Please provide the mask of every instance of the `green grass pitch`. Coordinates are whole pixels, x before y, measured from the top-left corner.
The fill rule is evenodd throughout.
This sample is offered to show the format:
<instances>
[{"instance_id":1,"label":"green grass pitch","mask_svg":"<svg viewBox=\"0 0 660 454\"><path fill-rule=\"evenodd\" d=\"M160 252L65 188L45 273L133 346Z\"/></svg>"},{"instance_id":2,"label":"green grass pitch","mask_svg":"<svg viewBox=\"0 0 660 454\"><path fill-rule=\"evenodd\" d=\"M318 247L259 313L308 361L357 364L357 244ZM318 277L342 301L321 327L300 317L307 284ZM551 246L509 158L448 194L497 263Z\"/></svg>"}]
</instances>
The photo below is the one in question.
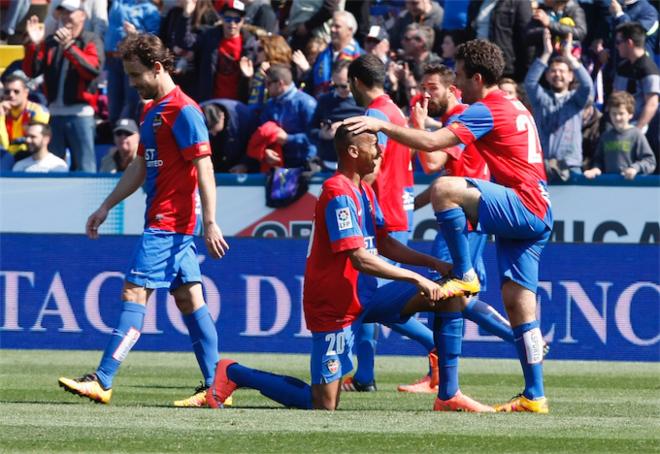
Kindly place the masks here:
<instances>
[{"instance_id":1,"label":"green grass pitch","mask_svg":"<svg viewBox=\"0 0 660 454\"><path fill-rule=\"evenodd\" d=\"M189 396L200 376L192 353L165 353L131 352L115 381L113 401L109 406L98 405L58 389L57 376L78 376L93 369L99 360L100 352L62 351L0 350L0 453L9 452L359 452L417 453L438 450L449 453L534 452L584 453L589 452L660 452L660 364L546 361L546 390L551 406L550 415L432 413L433 396L396 393L396 385L418 379L425 367L425 358L381 356L377 358L378 393L343 393L339 411L333 413L284 409L252 390L238 390L234 395L235 408L222 410L172 408L171 400ZM521 389L521 374L517 361L466 359L461 361L461 388L466 394L490 404L506 400ZM256 354L226 355L247 365L308 379L308 358L303 355Z\"/></svg>"}]
</instances>

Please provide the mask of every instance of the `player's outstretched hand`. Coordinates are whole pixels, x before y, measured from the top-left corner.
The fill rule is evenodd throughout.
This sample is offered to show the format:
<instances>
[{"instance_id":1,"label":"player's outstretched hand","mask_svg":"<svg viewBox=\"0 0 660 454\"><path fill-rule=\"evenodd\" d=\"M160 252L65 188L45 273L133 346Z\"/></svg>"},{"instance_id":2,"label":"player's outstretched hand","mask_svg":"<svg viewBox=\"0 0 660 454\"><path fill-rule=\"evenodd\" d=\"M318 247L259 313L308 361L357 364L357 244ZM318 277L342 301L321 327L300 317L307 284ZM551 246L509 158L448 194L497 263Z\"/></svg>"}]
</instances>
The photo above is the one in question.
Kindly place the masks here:
<instances>
[{"instance_id":1,"label":"player's outstretched hand","mask_svg":"<svg viewBox=\"0 0 660 454\"><path fill-rule=\"evenodd\" d=\"M354 134L358 134L366 132L376 133L380 131L382 127L383 121L372 117L362 116L358 116L352 117L343 120L343 124L347 126L349 131L353 132Z\"/></svg>"},{"instance_id":2,"label":"player's outstretched hand","mask_svg":"<svg viewBox=\"0 0 660 454\"><path fill-rule=\"evenodd\" d=\"M86 224L86 235L91 239L96 239L99 237L98 230L100 226L105 220L108 214L108 210L101 206L93 213L89 217Z\"/></svg>"},{"instance_id":3,"label":"player's outstretched hand","mask_svg":"<svg viewBox=\"0 0 660 454\"><path fill-rule=\"evenodd\" d=\"M220 228L217 224L213 223L205 227L204 237L207 248L210 254L214 258L220 258L224 256L229 248L228 244L224 238Z\"/></svg>"}]
</instances>

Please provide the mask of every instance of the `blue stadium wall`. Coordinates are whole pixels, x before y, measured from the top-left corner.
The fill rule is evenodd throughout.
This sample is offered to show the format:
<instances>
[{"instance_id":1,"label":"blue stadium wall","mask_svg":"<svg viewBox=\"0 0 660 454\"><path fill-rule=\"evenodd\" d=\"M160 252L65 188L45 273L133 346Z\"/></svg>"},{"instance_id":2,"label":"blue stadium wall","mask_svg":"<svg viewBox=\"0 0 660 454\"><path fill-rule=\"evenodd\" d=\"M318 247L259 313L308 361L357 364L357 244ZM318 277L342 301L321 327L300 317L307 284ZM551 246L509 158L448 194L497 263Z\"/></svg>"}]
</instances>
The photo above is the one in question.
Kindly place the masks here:
<instances>
[{"instance_id":1,"label":"blue stadium wall","mask_svg":"<svg viewBox=\"0 0 660 454\"><path fill-rule=\"evenodd\" d=\"M94 242L81 235L45 235L5 233L0 237L0 349L103 349L120 311L119 297L123 276L137 240L137 236L109 235ZM660 249L657 244L608 244L550 243L545 250L542 259L538 297L543 335L552 346L551 359L660 361ZM302 318L301 294L307 241L294 239L230 238L230 252L222 261L200 256L207 300L219 330L221 351L308 353L311 337ZM135 349L161 351L190 351L190 344L180 314L166 291L158 291L150 304L143 334ZM467 357L515 357L514 348L467 323L463 351ZM382 354L423 354L421 347L383 327L378 350ZM493 244L488 244L485 259L490 282L481 298L502 311ZM414 247L427 251L431 243L415 242Z\"/></svg>"}]
</instances>

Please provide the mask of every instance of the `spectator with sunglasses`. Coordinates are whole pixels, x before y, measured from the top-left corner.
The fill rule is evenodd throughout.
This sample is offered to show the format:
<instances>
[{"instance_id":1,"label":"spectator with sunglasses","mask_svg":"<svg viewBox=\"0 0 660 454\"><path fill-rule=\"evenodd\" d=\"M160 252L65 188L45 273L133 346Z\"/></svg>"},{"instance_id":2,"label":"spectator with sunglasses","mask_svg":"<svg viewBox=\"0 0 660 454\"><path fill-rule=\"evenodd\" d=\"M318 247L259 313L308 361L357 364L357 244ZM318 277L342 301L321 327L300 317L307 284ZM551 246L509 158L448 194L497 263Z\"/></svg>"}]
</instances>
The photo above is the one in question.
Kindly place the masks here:
<instances>
[{"instance_id":1,"label":"spectator with sunglasses","mask_svg":"<svg viewBox=\"0 0 660 454\"><path fill-rule=\"evenodd\" d=\"M222 22L220 26L215 26L204 31L199 37L194 48L195 62L200 76L197 85L197 92L192 94L196 101L200 102L215 98L231 99L246 102L249 94L249 78L241 68L242 57L250 58L251 50L258 48L255 36L243 29L245 13L245 4L238 0L228 0L224 5L221 11Z\"/></svg>"},{"instance_id":2,"label":"spectator with sunglasses","mask_svg":"<svg viewBox=\"0 0 660 454\"><path fill-rule=\"evenodd\" d=\"M269 68L273 65L279 65L292 66L292 51L285 39L281 36L277 35L267 35L259 38L254 63L248 57L243 57L240 63L241 71L246 77L250 78L248 104L254 111L258 116L268 98L266 86L266 74Z\"/></svg>"},{"instance_id":3,"label":"spectator with sunglasses","mask_svg":"<svg viewBox=\"0 0 660 454\"><path fill-rule=\"evenodd\" d=\"M337 157L333 142L336 129L344 119L364 113L364 109L357 105L351 93L348 78L348 67L351 63L347 61L341 61L335 66L331 79L331 92L320 97L312 119L310 135L312 139L317 145L318 156L323 171L332 172L337 171Z\"/></svg>"},{"instance_id":4,"label":"spectator with sunglasses","mask_svg":"<svg viewBox=\"0 0 660 454\"><path fill-rule=\"evenodd\" d=\"M113 131L113 138L114 144L102 159L99 172L104 173L112 173L123 172L134 159L137 154L140 137L138 128L136 123L133 119L125 118L118 120Z\"/></svg>"}]
</instances>

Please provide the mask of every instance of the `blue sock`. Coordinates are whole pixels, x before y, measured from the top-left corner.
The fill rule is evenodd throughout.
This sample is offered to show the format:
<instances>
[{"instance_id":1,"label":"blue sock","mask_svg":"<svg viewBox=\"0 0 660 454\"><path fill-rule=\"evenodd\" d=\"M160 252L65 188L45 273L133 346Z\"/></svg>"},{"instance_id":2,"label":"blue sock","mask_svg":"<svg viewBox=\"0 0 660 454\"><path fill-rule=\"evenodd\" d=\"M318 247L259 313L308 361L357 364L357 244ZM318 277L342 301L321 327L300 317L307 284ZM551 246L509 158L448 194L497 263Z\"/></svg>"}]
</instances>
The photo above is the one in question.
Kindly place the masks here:
<instances>
[{"instance_id":1,"label":"blue sock","mask_svg":"<svg viewBox=\"0 0 660 454\"><path fill-rule=\"evenodd\" d=\"M311 387L306 383L296 378L288 376L278 375L263 371L249 368L236 363L231 365L227 368L227 375L229 379L233 381L240 387L245 387L255 389L261 392L262 395L283 405L289 407L304 409L312 409L312 398Z\"/></svg>"},{"instance_id":2,"label":"blue sock","mask_svg":"<svg viewBox=\"0 0 660 454\"><path fill-rule=\"evenodd\" d=\"M143 325L146 308L144 305L131 302L125 301L123 307L117 327L113 331L110 340L107 345L96 373L100 383L104 389L108 389L112 387L113 378L117 372L120 365L139 338Z\"/></svg>"},{"instance_id":3,"label":"blue sock","mask_svg":"<svg viewBox=\"0 0 660 454\"><path fill-rule=\"evenodd\" d=\"M355 342L357 359L357 369L354 375L354 380L362 384L369 384L375 381L374 372L374 366L377 341L377 332L379 325L375 323L365 323L360 326L357 333Z\"/></svg>"},{"instance_id":4,"label":"blue sock","mask_svg":"<svg viewBox=\"0 0 660 454\"><path fill-rule=\"evenodd\" d=\"M524 396L530 399L536 399L544 397L543 370L543 339L541 334L539 321L535 321L523 324L514 328L513 329L516 347L523 371L525 382Z\"/></svg>"},{"instance_id":5,"label":"blue sock","mask_svg":"<svg viewBox=\"0 0 660 454\"><path fill-rule=\"evenodd\" d=\"M513 331L508 321L498 312L491 306L486 303L473 297L469 302L467 306L463 311L464 318L472 321L488 332L508 342L513 343L514 341Z\"/></svg>"},{"instance_id":6,"label":"blue sock","mask_svg":"<svg viewBox=\"0 0 660 454\"><path fill-rule=\"evenodd\" d=\"M211 386L213 382L216 364L219 360L218 347L218 336L215 324L208 310L208 306L204 305L192 313L183 316L184 323L188 329L194 352L204 378L206 386Z\"/></svg>"},{"instance_id":7,"label":"blue sock","mask_svg":"<svg viewBox=\"0 0 660 454\"><path fill-rule=\"evenodd\" d=\"M440 380L438 396L441 400L447 400L454 396L459 389L458 364L461 351L463 330L463 317L461 312L438 312L434 322L434 331L437 337L437 349Z\"/></svg>"},{"instance_id":8,"label":"blue sock","mask_svg":"<svg viewBox=\"0 0 660 454\"><path fill-rule=\"evenodd\" d=\"M412 317L406 322L386 325L396 332L418 342L429 352L435 347L435 344L433 336L433 331L414 317Z\"/></svg>"},{"instance_id":9,"label":"blue sock","mask_svg":"<svg viewBox=\"0 0 660 454\"><path fill-rule=\"evenodd\" d=\"M453 265L452 274L458 278L462 278L464 274L473 268L467 236L467 219L462 209L458 207L434 213L452 258Z\"/></svg>"}]
</instances>

